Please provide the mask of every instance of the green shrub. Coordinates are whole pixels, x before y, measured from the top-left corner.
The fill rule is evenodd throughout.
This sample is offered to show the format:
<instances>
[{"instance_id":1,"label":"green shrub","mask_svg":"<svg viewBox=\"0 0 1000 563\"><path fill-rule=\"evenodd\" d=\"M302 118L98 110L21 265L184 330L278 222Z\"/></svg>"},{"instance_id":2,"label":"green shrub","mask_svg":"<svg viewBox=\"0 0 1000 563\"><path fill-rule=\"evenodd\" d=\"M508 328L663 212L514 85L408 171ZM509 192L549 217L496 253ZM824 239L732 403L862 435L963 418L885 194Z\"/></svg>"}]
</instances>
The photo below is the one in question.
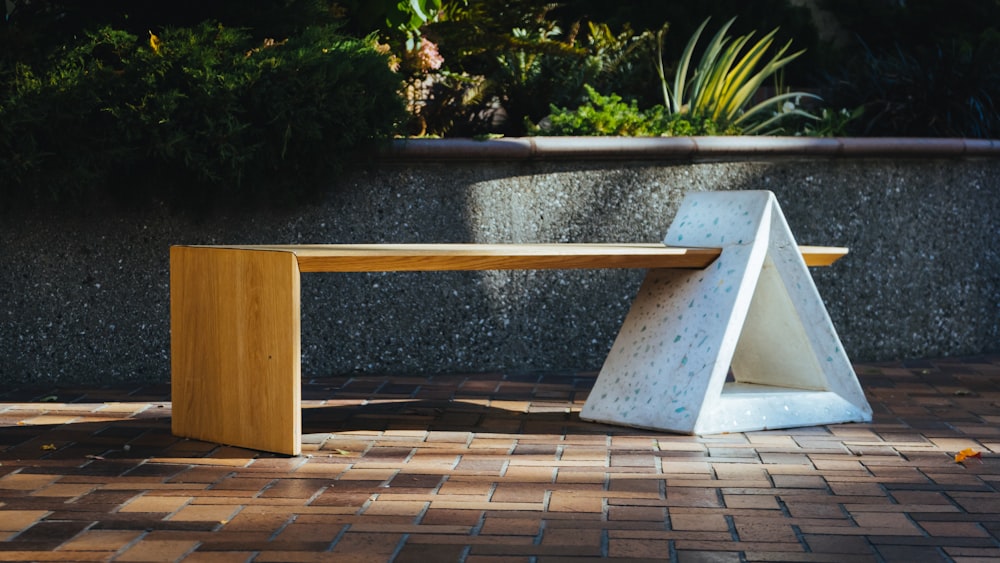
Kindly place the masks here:
<instances>
[{"instance_id":1,"label":"green shrub","mask_svg":"<svg viewBox=\"0 0 1000 563\"><path fill-rule=\"evenodd\" d=\"M734 126L723 129L713 120L705 118L695 118L685 115L668 113L661 104L646 110L640 110L636 101L624 102L621 97L615 94L604 96L588 85L584 85L589 99L575 110L551 106L551 113L537 126L527 122L527 129L531 135L610 136L684 136L707 135L740 135L740 130Z\"/></svg>"},{"instance_id":2,"label":"green shrub","mask_svg":"<svg viewBox=\"0 0 1000 563\"><path fill-rule=\"evenodd\" d=\"M555 135L608 136L646 136L659 134L662 111L657 113L639 110L636 100L626 104L619 95L602 96L593 88L587 85L588 101L574 110L551 106L551 113L544 124L539 127L528 126L529 131L534 134Z\"/></svg>"},{"instance_id":3,"label":"green shrub","mask_svg":"<svg viewBox=\"0 0 1000 563\"><path fill-rule=\"evenodd\" d=\"M768 33L755 43L750 43L752 33L732 39L725 34L734 20L725 23L709 43L696 66L692 66L692 58L701 33L709 21L705 20L691 37L681 57L671 86L666 77L662 49L665 26L657 36L658 50L656 59L665 103L643 111L634 100L626 105L618 95L602 96L593 88L586 86L589 101L573 111L554 107L544 126L533 129L534 134L573 135L617 135L634 136L663 135L668 136L766 134L788 133L790 124L800 132L804 129L803 120L820 120L799 108L800 98L817 96L796 92L781 93L758 102L750 107L760 86L798 56L801 52L786 55L790 42L768 58L764 55L770 47L777 30Z\"/></svg>"},{"instance_id":4,"label":"green shrub","mask_svg":"<svg viewBox=\"0 0 1000 563\"><path fill-rule=\"evenodd\" d=\"M656 78L646 56L653 43L627 26L613 32L608 26L592 22L574 21L564 26L550 16L557 4L538 0L468 1L444 2L439 18L424 27L421 32L438 46L444 64L437 72L417 73L414 81L424 85L415 95L420 125L415 131L444 136L471 136L487 133L524 135L526 120L537 121L549 114L549 104L564 106L579 103L586 96L583 85L590 84L602 91L635 91L643 76L647 86Z\"/></svg>"},{"instance_id":5,"label":"green shrub","mask_svg":"<svg viewBox=\"0 0 1000 563\"><path fill-rule=\"evenodd\" d=\"M816 68L817 57L822 54L817 31L808 8L801 1L777 0L713 0L709 2L692 2L688 0L630 0L626 2L609 2L605 0L574 0L561 3L552 13L559 22L570 22L582 19L607 23L612 29L620 29L627 24L641 32L647 30L654 33L668 22L671 31L664 39L664 53L681 53L687 41L706 18L711 17L719 20L736 19L732 29L735 35L746 34L755 29L781 29L782 42L794 37L795 44L806 51L792 68L788 69L788 78L792 84L809 86L811 71ZM636 94L641 107L659 102L662 98L655 74L649 73L648 91L634 91L625 84L609 84L597 88L602 91ZM677 60L668 60L672 65Z\"/></svg>"},{"instance_id":6,"label":"green shrub","mask_svg":"<svg viewBox=\"0 0 1000 563\"><path fill-rule=\"evenodd\" d=\"M211 0L172 0L168 2L138 2L134 0L103 0L91 2L82 2L78 0L5 0L6 10L0 5L0 50L0 60L12 53L22 59L30 50L45 51L64 45L67 37L82 36L85 31L107 26L136 35L144 35L149 29L159 32L166 28L194 27L205 21L216 21L228 27L245 29L257 39L268 37L285 37L298 34L306 27L334 23L336 13L329 0Z\"/></svg>"},{"instance_id":7,"label":"green shrub","mask_svg":"<svg viewBox=\"0 0 1000 563\"><path fill-rule=\"evenodd\" d=\"M157 36L140 37L108 27L87 34L85 40L54 53L49 68L36 70L20 63L12 71L11 87L0 93L0 176L11 179L0 190L7 201L77 200L105 189L124 199L165 198L179 205L203 207L219 200L241 203L292 201L309 195L360 146L392 135L405 112L397 93L399 82L370 40L346 39L327 26L309 27L287 39L258 41L242 30L205 22L197 26L165 30Z\"/></svg>"},{"instance_id":8,"label":"green shrub","mask_svg":"<svg viewBox=\"0 0 1000 563\"><path fill-rule=\"evenodd\" d=\"M806 8L789 6L786 0L769 0L751 3L729 0L719 3L687 3L676 0L648 0L620 3L590 1L554 2L547 0L439 0L439 10L415 31L436 45L444 65L430 72L414 72L407 94L416 118L408 133L441 136L470 136L493 133L522 135L526 121L536 122L548 115L550 105L573 108L587 98L584 83L603 93L614 92L647 108L660 100L660 85L652 61L656 45L653 30L660 28L666 19L685 37L709 14L741 15L737 25L782 26L782 31L796 38L796 45L814 45L817 39ZM380 0L364 10L369 4L354 0L344 3L349 21L376 21L370 14L381 11L393 0ZM408 75L406 61L413 48L388 29L382 33L402 62L403 73ZM675 46L672 35L666 39L668 47Z\"/></svg>"}]
</instances>

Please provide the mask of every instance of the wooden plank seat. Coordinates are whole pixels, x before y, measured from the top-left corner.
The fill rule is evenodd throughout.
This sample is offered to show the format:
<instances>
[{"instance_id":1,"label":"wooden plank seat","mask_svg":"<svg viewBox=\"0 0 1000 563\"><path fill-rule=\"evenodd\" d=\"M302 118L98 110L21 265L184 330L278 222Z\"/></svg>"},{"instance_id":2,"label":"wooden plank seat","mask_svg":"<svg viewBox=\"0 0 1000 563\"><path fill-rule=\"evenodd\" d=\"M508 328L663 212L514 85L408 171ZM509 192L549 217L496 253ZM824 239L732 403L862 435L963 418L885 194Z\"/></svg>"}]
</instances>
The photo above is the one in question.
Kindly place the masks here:
<instances>
[{"instance_id":1,"label":"wooden plank seat","mask_svg":"<svg viewBox=\"0 0 1000 563\"><path fill-rule=\"evenodd\" d=\"M620 268L642 269L661 268L705 268L721 254L722 248L671 247L661 243L621 243L483 244L454 243L450 244L330 244L302 245L213 245L208 248L290 252L295 256L300 272L376 272L513 270L536 269L597 269ZM807 266L829 266L849 252L843 247L798 246Z\"/></svg>"},{"instance_id":2,"label":"wooden plank seat","mask_svg":"<svg viewBox=\"0 0 1000 563\"><path fill-rule=\"evenodd\" d=\"M713 268L725 255L727 246L696 247L662 244L593 244L405 244L173 246L170 251L171 313L172 429L175 435L292 455L301 453L300 278L301 272L368 272L638 268L652 272L697 271ZM826 267L848 253L846 248L793 245L799 264ZM689 433L697 428L672 427L670 423L641 423L635 425ZM625 424L632 423L606 416L598 404L592 420ZM742 325L746 315L726 323ZM716 361L728 364L733 359L731 354ZM738 247L753 248L750 237ZM621 333L615 347L626 346ZM765 269L763 252L757 274ZM607 363L598 380L606 379ZM722 309L737 310L731 305L721 304Z\"/></svg>"}]
</instances>

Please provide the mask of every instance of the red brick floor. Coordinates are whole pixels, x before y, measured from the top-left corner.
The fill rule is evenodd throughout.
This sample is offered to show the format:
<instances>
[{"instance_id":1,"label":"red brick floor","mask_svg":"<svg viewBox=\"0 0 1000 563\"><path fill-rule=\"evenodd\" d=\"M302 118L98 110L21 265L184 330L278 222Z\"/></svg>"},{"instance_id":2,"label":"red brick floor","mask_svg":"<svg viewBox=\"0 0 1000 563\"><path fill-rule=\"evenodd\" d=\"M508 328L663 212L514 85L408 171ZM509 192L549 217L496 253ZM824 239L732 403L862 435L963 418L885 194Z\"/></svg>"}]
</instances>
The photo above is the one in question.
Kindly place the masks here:
<instances>
[{"instance_id":1,"label":"red brick floor","mask_svg":"<svg viewBox=\"0 0 1000 563\"><path fill-rule=\"evenodd\" d=\"M615 561L998 561L1000 551L1000 355L984 357L856 366L876 414L874 423L691 437L580 422L577 414L593 382L593 374L494 374L462 376L324 378L304 382L306 456L290 458L172 437L167 386L9 391L0 395L0 561L386 561L545 562L607 559ZM982 454L958 464L953 455L968 447Z\"/></svg>"}]
</instances>

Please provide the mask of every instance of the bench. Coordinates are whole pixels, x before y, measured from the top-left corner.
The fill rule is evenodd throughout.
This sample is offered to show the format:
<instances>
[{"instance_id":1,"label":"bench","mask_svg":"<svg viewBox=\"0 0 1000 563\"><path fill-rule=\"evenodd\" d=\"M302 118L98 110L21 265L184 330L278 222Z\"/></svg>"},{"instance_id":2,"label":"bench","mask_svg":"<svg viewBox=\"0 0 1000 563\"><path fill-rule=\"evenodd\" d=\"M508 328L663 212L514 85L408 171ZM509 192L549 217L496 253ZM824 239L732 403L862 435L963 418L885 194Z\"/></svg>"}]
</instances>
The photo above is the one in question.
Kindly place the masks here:
<instances>
[{"instance_id":1,"label":"bench","mask_svg":"<svg viewBox=\"0 0 1000 563\"><path fill-rule=\"evenodd\" d=\"M649 270L580 415L586 420L681 433L698 434L871 420L871 410L805 266L829 266L848 252L845 248L796 246L771 192L704 192L687 195L663 244L407 244L172 246L170 250L172 432L178 436L291 455L301 453L300 274L304 272L362 272L636 268Z\"/></svg>"}]
</instances>

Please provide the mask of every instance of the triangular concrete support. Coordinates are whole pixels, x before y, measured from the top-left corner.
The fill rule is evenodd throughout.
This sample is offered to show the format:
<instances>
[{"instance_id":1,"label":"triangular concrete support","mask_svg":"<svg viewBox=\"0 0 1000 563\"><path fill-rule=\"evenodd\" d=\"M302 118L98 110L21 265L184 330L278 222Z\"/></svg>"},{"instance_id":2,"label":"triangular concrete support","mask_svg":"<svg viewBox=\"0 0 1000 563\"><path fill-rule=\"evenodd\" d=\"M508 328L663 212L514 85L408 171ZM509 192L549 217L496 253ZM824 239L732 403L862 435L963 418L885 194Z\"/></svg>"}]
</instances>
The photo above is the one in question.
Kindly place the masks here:
<instances>
[{"instance_id":1,"label":"triangular concrete support","mask_svg":"<svg viewBox=\"0 0 1000 563\"><path fill-rule=\"evenodd\" d=\"M774 195L766 191L692 193L686 197L664 240L669 245L692 247L722 247L721 256L705 270L649 270L581 414L581 419L688 434L705 434L869 421L872 412ZM730 369L735 381L726 382Z\"/></svg>"}]
</instances>

